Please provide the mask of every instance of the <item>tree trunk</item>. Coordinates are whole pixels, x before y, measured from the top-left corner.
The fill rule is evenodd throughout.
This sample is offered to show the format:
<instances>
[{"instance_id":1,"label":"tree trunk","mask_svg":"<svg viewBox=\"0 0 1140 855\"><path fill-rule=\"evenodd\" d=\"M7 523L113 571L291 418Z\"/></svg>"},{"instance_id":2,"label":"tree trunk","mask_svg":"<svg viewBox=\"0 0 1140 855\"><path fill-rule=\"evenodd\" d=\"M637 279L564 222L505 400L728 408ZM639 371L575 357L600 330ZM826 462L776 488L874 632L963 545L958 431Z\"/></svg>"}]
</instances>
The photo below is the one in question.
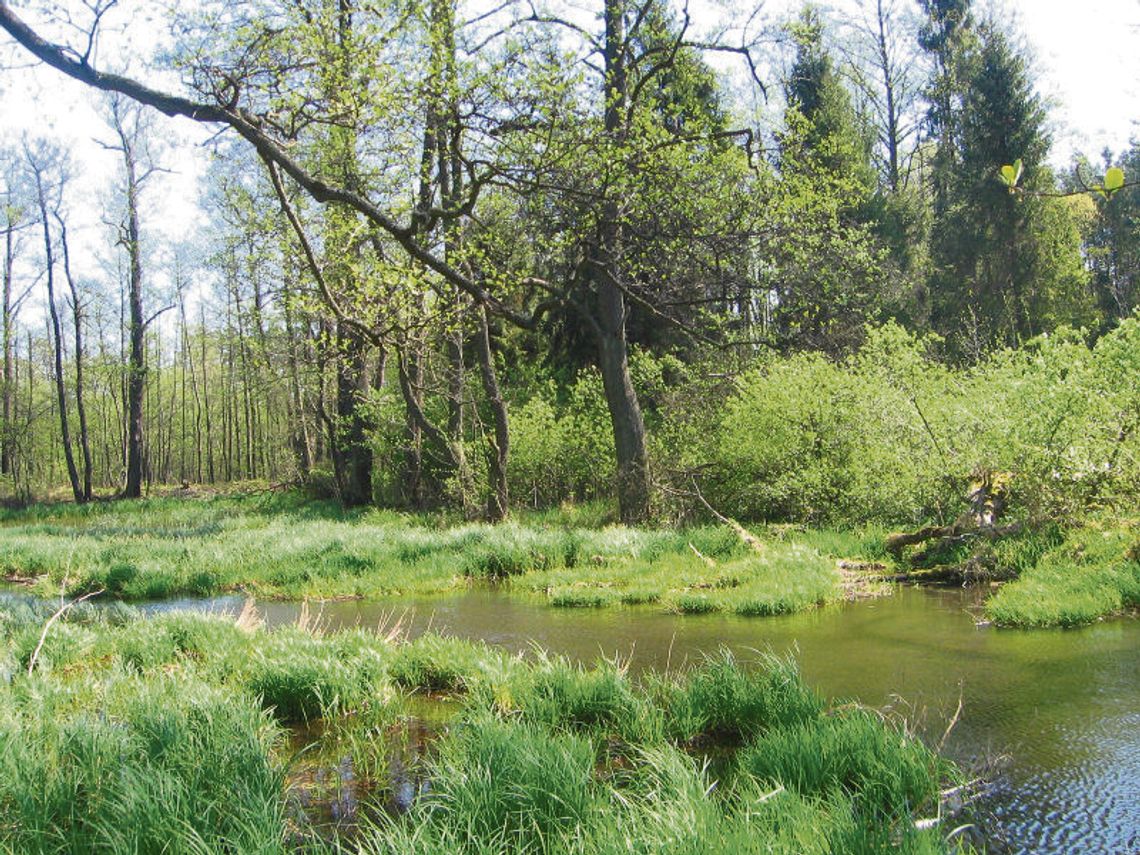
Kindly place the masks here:
<instances>
[{"instance_id":1,"label":"tree trunk","mask_svg":"<svg viewBox=\"0 0 1140 855\"><path fill-rule=\"evenodd\" d=\"M304 478L308 477L312 468L312 448L305 411L305 404L300 379L297 333L290 308L290 302L287 296L283 303L285 330L287 339L290 405L291 409L291 434L294 457L300 475Z\"/></svg>"},{"instance_id":2,"label":"tree trunk","mask_svg":"<svg viewBox=\"0 0 1140 855\"><path fill-rule=\"evenodd\" d=\"M404 504L414 509L423 509L426 503L423 480L423 431L414 414L417 407L422 409L422 390L423 380L422 357L419 343L409 343L406 350L398 355L398 371L401 389L405 402L406 443L401 480Z\"/></svg>"},{"instance_id":3,"label":"tree trunk","mask_svg":"<svg viewBox=\"0 0 1140 855\"><path fill-rule=\"evenodd\" d=\"M0 379L0 476L13 475L13 459L14 399L13 314L12 297L15 250L15 223L9 218L5 231L5 249L3 270L2 311L2 333L3 367Z\"/></svg>"},{"instance_id":4,"label":"tree trunk","mask_svg":"<svg viewBox=\"0 0 1140 855\"><path fill-rule=\"evenodd\" d=\"M68 475L74 498L77 503L83 503L85 499L80 483L72 447L67 408L67 401L63 370L61 326L57 309L54 290L54 251L42 172L39 168L33 166L39 210L43 231L47 292L53 347L54 373L62 443Z\"/></svg>"},{"instance_id":5,"label":"tree trunk","mask_svg":"<svg viewBox=\"0 0 1140 855\"><path fill-rule=\"evenodd\" d=\"M490 521L497 522L505 519L509 512L509 487L507 478L509 457L509 427L507 407L501 392L495 367L486 306L479 306L477 310L479 323L478 354L482 384L491 409L494 422L494 438L490 442L488 457L490 488L487 503L487 516Z\"/></svg>"},{"instance_id":6,"label":"tree trunk","mask_svg":"<svg viewBox=\"0 0 1140 855\"><path fill-rule=\"evenodd\" d=\"M79 442L83 460L82 501L91 501L93 494L93 467L84 395L84 364L82 307L77 287L70 270L70 257L66 226L62 218L56 214L61 230L61 242L65 275L70 291L73 311L75 346L75 371L76 385L75 394L79 427Z\"/></svg>"},{"instance_id":7,"label":"tree trunk","mask_svg":"<svg viewBox=\"0 0 1140 855\"><path fill-rule=\"evenodd\" d=\"M143 278L139 229L138 206L139 181L132 139L123 121L116 116L116 130L119 136L126 175L127 203L127 221L124 239L129 259L129 352L127 368L127 449L126 480L122 496L126 498L140 498L142 494L144 439L143 409L146 373L145 338L145 321L143 303Z\"/></svg>"},{"instance_id":8,"label":"tree trunk","mask_svg":"<svg viewBox=\"0 0 1140 855\"><path fill-rule=\"evenodd\" d=\"M617 266L620 253L621 231L617 201L608 200L604 206L597 240L590 261L590 271L597 290L596 319L600 367L613 431L617 469L617 491L622 522L635 523L649 519L651 508L651 487L644 420L629 371L625 297L618 280ZM625 135L625 113L627 80L625 67L624 6L622 0L605 0L605 130L610 140L619 146Z\"/></svg>"},{"instance_id":9,"label":"tree trunk","mask_svg":"<svg viewBox=\"0 0 1140 855\"><path fill-rule=\"evenodd\" d=\"M360 333L346 324L339 324L337 329L338 353L337 357L336 442L333 447L334 468L342 503L348 508L369 504L372 500L372 450L368 440L368 426L361 409L370 387L366 342Z\"/></svg>"}]
</instances>

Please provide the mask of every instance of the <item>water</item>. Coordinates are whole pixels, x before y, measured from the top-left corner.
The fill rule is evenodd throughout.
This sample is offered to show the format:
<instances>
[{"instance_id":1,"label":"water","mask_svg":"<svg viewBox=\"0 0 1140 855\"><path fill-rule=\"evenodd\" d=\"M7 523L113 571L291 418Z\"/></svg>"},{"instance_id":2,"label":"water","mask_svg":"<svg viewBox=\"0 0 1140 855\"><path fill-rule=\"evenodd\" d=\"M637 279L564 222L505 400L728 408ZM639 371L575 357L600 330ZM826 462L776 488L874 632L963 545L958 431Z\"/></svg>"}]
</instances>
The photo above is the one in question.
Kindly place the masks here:
<instances>
[{"instance_id":1,"label":"water","mask_svg":"<svg viewBox=\"0 0 1140 855\"><path fill-rule=\"evenodd\" d=\"M962 711L943 749L968 769L983 767L996 784L980 804L981 837L991 853L1140 853L1140 620L1127 617L1072 630L1005 630L975 625L981 594L970 591L902 588L893 596L778 618L743 618L719 615L668 615L655 608L562 610L487 590L434 599L383 604L347 602L310 606L310 617L329 629L357 626L390 628L398 620L411 637L430 629L526 652L537 646L586 662L615 655L629 660L631 669L677 667L725 644L746 655L749 650L793 652L806 679L826 695L900 709L937 744L961 699ZM166 610L174 606L236 611L242 606L239 597L149 605L148 610ZM299 604L266 602L258 605L269 626L296 621Z\"/></svg>"}]
</instances>

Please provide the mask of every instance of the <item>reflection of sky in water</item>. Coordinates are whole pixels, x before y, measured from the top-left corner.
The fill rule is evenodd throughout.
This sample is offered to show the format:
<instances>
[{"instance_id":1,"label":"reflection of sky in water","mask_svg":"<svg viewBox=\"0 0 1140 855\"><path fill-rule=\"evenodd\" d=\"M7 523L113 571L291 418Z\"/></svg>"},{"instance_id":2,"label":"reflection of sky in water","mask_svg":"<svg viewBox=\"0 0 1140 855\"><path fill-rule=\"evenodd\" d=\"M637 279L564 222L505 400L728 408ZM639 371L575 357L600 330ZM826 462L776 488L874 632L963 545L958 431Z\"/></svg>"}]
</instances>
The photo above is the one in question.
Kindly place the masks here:
<instances>
[{"instance_id":1,"label":"reflection of sky in water","mask_svg":"<svg viewBox=\"0 0 1140 855\"><path fill-rule=\"evenodd\" d=\"M999 784L985 802L987 842L991 851L1038 853L1140 853L1140 621L1127 617L1075 630L1019 631L975 627L971 614L978 602L974 592L902 589L893 597L783 617L750 619L716 615L667 615L651 607L628 609L554 609L532 602L479 591L443 598L382 603L338 602L310 606L310 618L326 629L355 626L390 629L398 621L411 636L430 629L490 642L524 654L536 645L589 663L601 656L629 658L631 669L676 667L724 644L746 655L749 650L793 651L807 680L828 696L854 698L873 705L895 704L936 743L962 697L963 713L946 742L946 752L967 765L1007 754ZM184 600L147 607L156 610L191 606L235 613L242 607L240 597L204 601ZM298 604L267 602L258 606L269 625L296 621Z\"/></svg>"}]
</instances>

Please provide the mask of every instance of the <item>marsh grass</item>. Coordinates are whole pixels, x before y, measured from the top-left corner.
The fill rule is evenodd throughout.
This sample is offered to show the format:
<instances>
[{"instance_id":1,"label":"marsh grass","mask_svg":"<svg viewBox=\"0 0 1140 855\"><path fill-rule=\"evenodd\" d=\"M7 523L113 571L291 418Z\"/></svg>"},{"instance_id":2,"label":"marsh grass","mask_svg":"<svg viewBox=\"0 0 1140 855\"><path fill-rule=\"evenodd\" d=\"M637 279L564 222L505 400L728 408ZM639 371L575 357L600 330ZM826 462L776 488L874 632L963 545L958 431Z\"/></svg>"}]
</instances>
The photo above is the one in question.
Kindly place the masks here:
<instances>
[{"instance_id":1,"label":"marsh grass","mask_svg":"<svg viewBox=\"0 0 1140 855\"><path fill-rule=\"evenodd\" d=\"M469 853L753 853L944 851L936 833L916 832L911 821L951 771L906 734L873 714L831 709L803 683L790 660L764 656L744 663L723 652L691 670L631 679L618 661L586 668L544 655L525 660L483 645L432 635L408 642L357 631L324 635L312 628L248 629L216 617L177 614L110 622L78 615L56 627L84 633L82 649L31 675L15 670L0 687L0 852L267 853L302 852ZM349 769L374 810L360 810L351 828L318 829L296 805L299 783L313 763ZM416 776L404 813L383 808L395 790L393 751L413 737L411 714L425 703L435 709L440 690L452 698L415 748ZM0 622L0 663L33 623L28 613ZM302 746L283 738L282 724L306 721ZM714 750L728 755L714 770L705 757Z\"/></svg>"},{"instance_id":2,"label":"marsh grass","mask_svg":"<svg viewBox=\"0 0 1140 855\"><path fill-rule=\"evenodd\" d=\"M594 607L659 603L668 610L683 614L726 612L744 615L773 615L797 611L835 601L840 596L839 579L834 560L803 544L769 543L759 555L744 550L729 530L709 530L702 545L710 551L694 550L696 538L677 537L667 548L659 542L650 553L654 560L639 559L589 563L553 571L528 574L519 583L545 595L552 605L566 607Z\"/></svg>"},{"instance_id":3,"label":"marsh grass","mask_svg":"<svg viewBox=\"0 0 1140 855\"><path fill-rule=\"evenodd\" d=\"M839 594L834 562L809 543L780 535L760 556L749 551L729 528L708 526L677 530L635 529L619 525L583 526L603 521L597 510L546 512L495 526L374 510L345 512L328 503L310 502L292 493L264 495L229 495L189 499L153 499L135 503L97 503L84 507L62 504L1 513L0 522L5 544L0 571L38 580L35 589L41 596L104 589L106 598L145 600L181 595L208 595L239 589L258 597L301 599L372 598L439 593L483 582L503 584L512 591L539 595L552 605L570 608L657 604L677 612L729 611L744 615L780 614L834 600Z\"/></svg>"},{"instance_id":4,"label":"marsh grass","mask_svg":"<svg viewBox=\"0 0 1140 855\"><path fill-rule=\"evenodd\" d=\"M683 742L698 740L738 743L774 727L788 727L817 718L825 706L817 694L804 684L791 660L770 655L760 656L759 667L743 668L731 652L723 651L707 658L682 680L658 680L653 685L667 713L667 729L674 739Z\"/></svg>"},{"instance_id":5,"label":"marsh grass","mask_svg":"<svg viewBox=\"0 0 1140 855\"><path fill-rule=\"evenodd\" d=\"M774 786L782 786L804 797L825 796L838 788L851 797L854 807L868 818L893 820L904 819L924 810L932 815L937 811L938 783L946 774L935 755L920 742L871 712L855 708L829 716L817 716L797 723L773 728L757 737L736 759L737 773Z\"/></svg>"},{"instance_id":6,"label":"marsh grass","mask_svg":"<svg viewBox=\"0 0 1140 855\"><path fill-rule=\"evenodd\" d=\"M1140 540L1135 532L1124 528L1102 529L1094 524L1067 534L1061 543L1041 552L1040 557L1022 571L1017 580L1003 586L987 603L985 609L987 617L1000 624L1015 626L1072 626L1089 623L1101 617L1140 606Z\"/></svg>"},{"instance_id":7,"label":"marsh grass","mask_svg":"<svg viewBox=\"0 0 1140 855\"><path fill-rule=\"evenodd\" d=\"M282 792L283 770L272 758L279 731L254 705L222 689L194 679L156 676L143 681L138 675L118 671L97 686L88 686L86 704L37 677L4 698L6 708L0 743L0 846L19 853L106 852L279 852L284 830Z\"/></svg>"}]
</instances>

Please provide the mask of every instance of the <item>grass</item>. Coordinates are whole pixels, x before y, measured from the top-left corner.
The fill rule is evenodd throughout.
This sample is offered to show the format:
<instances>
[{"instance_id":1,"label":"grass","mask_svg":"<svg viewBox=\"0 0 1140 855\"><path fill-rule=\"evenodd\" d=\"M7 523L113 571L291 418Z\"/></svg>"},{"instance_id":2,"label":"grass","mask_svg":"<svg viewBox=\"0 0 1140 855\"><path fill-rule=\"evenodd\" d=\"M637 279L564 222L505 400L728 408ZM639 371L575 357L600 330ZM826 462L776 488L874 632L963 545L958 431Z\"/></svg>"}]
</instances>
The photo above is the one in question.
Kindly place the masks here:
<instances>
[{"instance_id":1,"label":"grass","mask_svg":"<svg viewBox=\"0 0 1140 855\"><path fill-rule=\"evenodd\" d=\"M685 541L649 561L613 560L528 574L516 584L547 595L552 605L566 607L595 607L655 603L677 613L692 614L727 612L743 615L773 615L802 610L836 600L840 595L835 561L802 544L770 543L762 554L751 554L738 545L721 552L719 561L706 553L695 554Z\"/></svg>"},{"instance_id":2,"label":"grass","mask_svg":"<svg viewBox=\"0 0 1140 855\"><path fill-rule=\"evenodd\" d=\"M298 627L267 631L204 615L170 614L143 619L120 610L112 619L80 608L53 626L48 638L71 639L34 669L10 668L0 687L0 852L23 853L261 853L312 852L598 855L605 853L866 853L947 851L937 831L916 831L913 819L934 813L938 789L956 773L903 730L864 710L831 707L804 685L791 661L767 657L744 663L723 652L689 671L655 674L635 683L615 661L584 668L542 654L526 661L482 644L432 636L410 642L357 631L325 635ZM361 810L352 826L321 827L308 819L296 797L301 779L317 780L320 763L334 763L360 781ZM409 714L435 731L420 762L424 781L405 813L386 812L392 753ZM0 620L0 662L15 662L44 617L42 606L16 606ZM299 751L282 726L303 719L315 747ZM425 704L442 712L424 720Z\"/></svg>"},{"instance_id":3,"label":"grass","mask_svg":"<svg viewBox=\"0 0 1140 855\"><path fill-rule=\"evenodd\" d=\"M127 601L240 591L259 597L298 599L373 598L435 594L486 582L563 607L598 607L654 604L678 612L728 611L744 615L770 615L811 607L839 597L835 562L802 539L781 533L757 556L725 527L699 527L682 530L644 529L599 524L597 512L541 513L496 526L375 510L346 512L329 503L307 501L292 493L147 499L139 502L39 505L20 511L0 510L0 573L34 581L36 593L47 596L104 589L106 596Z\"/></svg>"},{"instance_id":4,"label":"grass","mask_svg":"<svg viewBox=\"0 0 1140 855\"><path fill-rule=\"evenodd\" d=\"M669 715L668 730L678 741L691 742L699 738L721 742L741 742L775 728L787 728L818 718L824 707L823 701L799 679L798 673L792 661L769 656L761 659L763 667L750 670L742 668L732 654L726 652L709 658L693 671L685 682L665 681L657 686Z\"/></svg>"},{"instance_id":5,"label":"grass","mask_svg":"<svg viewBox=\"0 0 1140 855\"><path fill-rule=\"evenodd\" d=\"M284 769L272 756L279 732L264 714L227 691L192 678L153 676L146 678L119 671L82 688L89 696L80 705L65 689L66 684L43 678L29 679L1 695L3 725L0 730L0 849L15 853L126 852L155 853L173 850L217 853L279 851L285 827L282 794Z\"/></svg>"},{"instance_id":6,"label":"grass","mask_svg":"<svg viewBox=\"0 0 1140 855\"><path fill-rule=\"evenodd\" d=\"M1060 544L1046 551L1013 582L1003 586L986 604L986 616L998 624L1029 627L1081 625L1126 609L1140 607L1140 542L1134 530L1126 527L1103 528L1091 524L1069 533Z\"/></svg>"},{"instance_id":7,"label":"grass","mask_svg":"<svg viewBox=\"0 0 1140 855\"><path fill-rule=\"evenodd\" d=\"M776 525L756 531L764 544L761 553L750 551L728 528L710 526L671 530L605 525L599 506L531 514L498 527L433 516L411 516L375 509L346 512L330 502L316 502L289 492L153 499L136 502L37 505L23 510L0 510L0 573L34 581L33 591L45 597L104 589L105 597L127 601L241 591L258 597L299 599L374 598L436 594L486 582L562 609L651 606L681 614L729 613L744 616L767 616L808 609L843 597L836 558L891 567L880 528L839 531ZM925 556L938 564L966 562L979 578L1012 580L987 603L987 616L996 623L1021 626L1078 625L1140 605L1135 535L1126 523L1094 523L1067 532L1057 524L1031 528L992 543L957 545ZM347 685L321 685L318 694L291 715L309 717L326 703L355 703ZM84 651L83 631L63 630L43 654L62 663ZM161 640L141 640L135 647L136 664L145 664ZM36 640L26 636L15 646L18 661L29 654ZM305 668L322 667L299 656L294 679L306 681ZM447 690L455 680L442 668L434 683ZM267 683L261 688L271 697L275 689Z\"/></svg>"}]
</instances>

